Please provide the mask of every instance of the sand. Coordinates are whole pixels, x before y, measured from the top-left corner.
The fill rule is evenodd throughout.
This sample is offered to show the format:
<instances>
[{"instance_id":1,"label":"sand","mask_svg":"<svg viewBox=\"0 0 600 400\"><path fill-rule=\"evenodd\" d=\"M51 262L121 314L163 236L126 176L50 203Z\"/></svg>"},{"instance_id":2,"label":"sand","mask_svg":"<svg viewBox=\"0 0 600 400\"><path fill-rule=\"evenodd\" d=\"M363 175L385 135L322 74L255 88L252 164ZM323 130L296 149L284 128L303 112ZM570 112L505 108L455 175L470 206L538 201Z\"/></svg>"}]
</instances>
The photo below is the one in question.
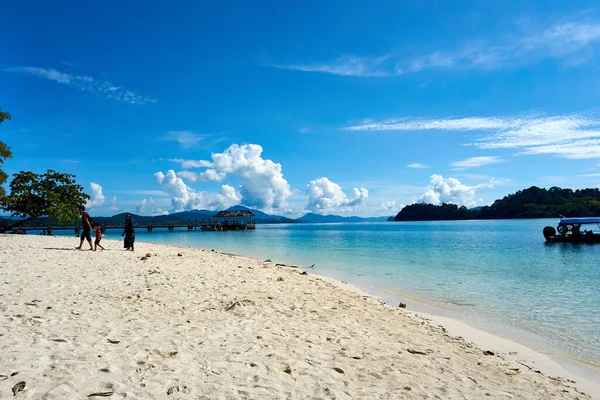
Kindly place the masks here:
<instances>
[{"instance_id":1,"label":"sand","mask_svg":"<svg viewBox=\"0 0 600 400\"><path fill-rule=\"evenodd\" d=\"M111 399L254 399L574 399L599 398L596 384L577 379L540 354L536 360L518 354L524 347L515 345L515 355L505 340L499 351L493 347L494 339L484 348L453 335L440 321L390 306L350 286L312 274L302 275L299 269L277 267L271 263L202 250L136 243L136 253L123 251L121 242L105 240L106 252L75 251L76 238L33 236L0 235L0 376L0 399L83 399L92 393L109 392ZM19 382L25 382L25 388L13 397L12 387ZM139 259L148 252L153 256L145 260ZM552 366L554 375L544 372Z\"/></svg>"}]
</instances>

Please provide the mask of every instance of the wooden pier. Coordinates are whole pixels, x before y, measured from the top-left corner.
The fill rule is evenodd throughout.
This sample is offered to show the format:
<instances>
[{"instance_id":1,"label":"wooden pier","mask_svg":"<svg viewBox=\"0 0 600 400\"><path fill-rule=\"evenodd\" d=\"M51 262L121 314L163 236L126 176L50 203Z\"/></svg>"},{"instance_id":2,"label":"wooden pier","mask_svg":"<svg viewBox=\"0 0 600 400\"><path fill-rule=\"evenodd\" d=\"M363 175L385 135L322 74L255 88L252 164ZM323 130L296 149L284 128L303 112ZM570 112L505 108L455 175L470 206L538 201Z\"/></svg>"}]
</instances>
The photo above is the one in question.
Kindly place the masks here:
<instances>
[{"instance_id":1,"label":"wooden pier","mask_svg":"<svg viewBox=\"0 0 600 400\"><path fill-rule=\"evenodd\" d=\"M255 230L255 225L253 219L254 214L249 211L241 210L236 211L221 211L213 216L214 220L204 221L190 220L186 222L165 222L155 223L151 222L147 223L134 223L134 228L152 233L154 229L166 229L170 232L174 232L176 228L184 228L189 232L196 231L200 228L201 231L220 231L243 230ZM12 228L12 233L25 233L28 231L40 231L42 235L51 235L53 231L64 230L71 230L78 235L81 231L81 225L65 224L59 224L50 226L32 225ZM125 226L124 223L99 223L102 231L110 230L124 230Z\"/></svg>"},{"instance_id":2,"label":"wooden pier","mask_svg":"<svg viewBox=\"0 0 600 400\"><path fill-rule=\"evenodd\" d=\"M212 217L215 218L215 222L210 221L207 223L202 223L201 228L202 231L220 231L243 230L255 230L255 225L253 219L254 214L252 212L245 210L239 210L235 211L221 211Z\"/></svg>"}]
</instances>

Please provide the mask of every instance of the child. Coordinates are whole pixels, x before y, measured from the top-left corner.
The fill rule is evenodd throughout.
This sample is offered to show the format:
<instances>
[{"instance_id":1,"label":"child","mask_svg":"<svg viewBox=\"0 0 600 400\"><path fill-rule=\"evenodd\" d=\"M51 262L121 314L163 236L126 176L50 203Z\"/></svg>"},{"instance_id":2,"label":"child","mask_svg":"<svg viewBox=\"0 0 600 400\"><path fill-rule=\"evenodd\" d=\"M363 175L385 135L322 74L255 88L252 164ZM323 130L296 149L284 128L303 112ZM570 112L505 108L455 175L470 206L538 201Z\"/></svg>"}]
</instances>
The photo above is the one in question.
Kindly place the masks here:
<instances>
[{"instance_id":1,"label":"child","mask_svg":"<svg viewBox=\"0 0 600 400\"><path fill-rule=\"evenodd\" d=\"M102 238L102 232L100 227L97 224L93 227L95 231L95 246L94 251L96 251L99 246L102 250L104 250L104 248L101 244L100 246L100 242Z\"/></svg>"}]
</instances>

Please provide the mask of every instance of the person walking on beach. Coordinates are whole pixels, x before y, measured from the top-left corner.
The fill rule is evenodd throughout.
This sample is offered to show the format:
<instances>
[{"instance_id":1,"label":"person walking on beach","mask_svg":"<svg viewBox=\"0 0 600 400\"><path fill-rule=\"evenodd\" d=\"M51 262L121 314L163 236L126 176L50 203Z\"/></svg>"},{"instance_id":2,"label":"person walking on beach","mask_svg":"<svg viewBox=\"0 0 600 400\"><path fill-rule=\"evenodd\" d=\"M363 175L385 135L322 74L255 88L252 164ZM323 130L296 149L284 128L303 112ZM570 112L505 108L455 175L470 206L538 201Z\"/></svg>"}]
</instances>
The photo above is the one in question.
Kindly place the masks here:
<instances>
[{"instance_id":1,"label":"person walking on beach","mask_svg":"<svg viewBox=\"0 0 600 400\"><path fill-rule=\"evenodd\" d=\"M78 208L80 213L82 216L82 232L80 238L80 245L75 248L81 250L85 238L89 242L90 250L94 250L92 243L90 232L91 232L90 216L85 210L85 206L79 206Z\"/></svg>"},{"instance_id":2,"label":"person walking on beach","mask_svg":"<svg viewBox=\"0 0 600 400\"><path fill-rule=\"evenodd\" d=\"M95 240L94 244L95 246L94 251L95 251L100 247L102 251L105 248L101 245L100 244L100 242L102 238L102 231L99 225L97 224L92 228L94 228L95 234Z\"/></svg>"},{"instance_id":3,"label":"person walking on beach","mask_svg":"<svg viewBox=\"0 0 600 400\"><path fill-rule=\"evenodd\" d=\"M125 227L124 231L121 236L125 236L124 243L124 248L127 250L135 251L134 250L135 233L134 228L133 221L131 217L132 216L127 215L126 218L125 223Z\"/></svg>"}]
</instances>

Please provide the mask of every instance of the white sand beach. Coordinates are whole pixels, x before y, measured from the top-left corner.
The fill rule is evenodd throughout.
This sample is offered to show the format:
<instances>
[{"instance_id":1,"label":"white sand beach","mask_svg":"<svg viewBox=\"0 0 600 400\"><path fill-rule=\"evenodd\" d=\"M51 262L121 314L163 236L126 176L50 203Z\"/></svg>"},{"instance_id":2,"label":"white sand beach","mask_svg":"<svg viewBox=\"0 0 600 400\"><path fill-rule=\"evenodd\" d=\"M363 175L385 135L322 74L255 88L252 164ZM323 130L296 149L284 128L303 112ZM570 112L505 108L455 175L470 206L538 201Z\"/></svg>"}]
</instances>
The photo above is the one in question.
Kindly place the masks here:
<instances>
[{"instance_id":1,"label":"white sand beach","mask_svg":"<svg viewBox=\"0 0 600 400\"><path fill-rule=\"evenodd\" d=\"M599 386L570 374L546 357L519 345L485 334L470 334L467 340L455 336L455 326L441 327L440 322L402 309L396 309L345 284L296 269L278 267L271 263L201 250L136 242L136 253L123 251L122 242L105 240L106 252L74 251L78 239L61 237L0 235L0 399L83 399L96 392L118 399L485 399L577 399L600 398ZM12 387L25 381L25 388L13 396ZM139 259L147 253L153 254L146 260Z\"/></svg>"}]
</instances>

